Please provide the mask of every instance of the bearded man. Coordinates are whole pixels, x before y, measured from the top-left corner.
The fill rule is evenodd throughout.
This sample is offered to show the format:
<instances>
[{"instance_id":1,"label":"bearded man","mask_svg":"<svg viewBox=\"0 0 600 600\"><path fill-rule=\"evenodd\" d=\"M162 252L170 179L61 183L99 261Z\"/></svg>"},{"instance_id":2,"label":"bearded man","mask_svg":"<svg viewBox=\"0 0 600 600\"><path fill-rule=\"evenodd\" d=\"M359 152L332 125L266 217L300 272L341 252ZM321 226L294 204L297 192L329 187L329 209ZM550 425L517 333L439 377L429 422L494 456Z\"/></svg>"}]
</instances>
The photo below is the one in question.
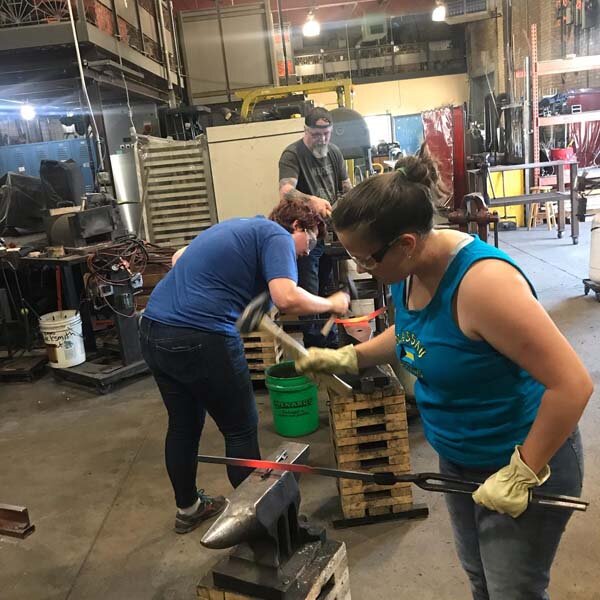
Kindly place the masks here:
<instances>
[{"instance_id":1,"label":"bearded man","mask_svg":"<svg viewBox=\"0 0 600 600\"><path fill-rule=\"evenodd\" d=\"M330 143L333 126L332 114L324 108L315 108L305 116L305 129L303 138L289 145L283 152L279 161L279 185L280 199L300 199L310 204L324 218L328 218L339 195L349 191L352 187L340 148ZM316 248L307 256L298 258L298 284L309 292L321 296L326 296L330 291L332 268L331 258L325 252L324 240L320 240ZM304 327L304 346L337 347L337 335L334 327L326 338L320 334L320 325L313 323Z\"/></svg>"}]
</instances>

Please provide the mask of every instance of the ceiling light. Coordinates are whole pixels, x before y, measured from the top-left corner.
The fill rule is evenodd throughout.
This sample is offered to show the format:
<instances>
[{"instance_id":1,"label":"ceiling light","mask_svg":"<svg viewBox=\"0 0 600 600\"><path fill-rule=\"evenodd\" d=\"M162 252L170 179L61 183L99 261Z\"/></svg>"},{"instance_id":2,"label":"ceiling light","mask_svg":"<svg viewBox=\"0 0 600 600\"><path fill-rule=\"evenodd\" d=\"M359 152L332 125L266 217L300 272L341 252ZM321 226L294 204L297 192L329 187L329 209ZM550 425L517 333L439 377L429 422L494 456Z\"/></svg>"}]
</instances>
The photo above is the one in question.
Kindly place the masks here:
<instances>
[{"instance_id":1,"label":"ceiling light","mask_svg":"<svg viewBox=\"0 0 600 600\"><path fill-rule=\"evenodd\" d=\"M303 36L308 37L317 37L320 33L320 26L319 22L315 18L315 14L311 11L308 15L305 23L302 30Z\"/></svg>"},{"instance_id":2,"label":"ceiling light","mask_svg":"<svg viewBox=\"0 0 600 600\"><path fill-rule=\"evenodd\" d=\"M23 104L20 109L20 113L22 118L25 120L32 120L36 117L36 113L35 109L32 105L27 103L28 104Z\"/></svg>"},{"instance_id":3,"label":"ceiling light","mask_svg":"<svg viewBox=\"0 0 600 600\"><path fill-rule=\"evenodd\" d=\"M446 7L445 3L438 2L437 6L436 6L431 15L432 21L438 22L445 21L446 17Z\"/></svg>"}]
</instances>

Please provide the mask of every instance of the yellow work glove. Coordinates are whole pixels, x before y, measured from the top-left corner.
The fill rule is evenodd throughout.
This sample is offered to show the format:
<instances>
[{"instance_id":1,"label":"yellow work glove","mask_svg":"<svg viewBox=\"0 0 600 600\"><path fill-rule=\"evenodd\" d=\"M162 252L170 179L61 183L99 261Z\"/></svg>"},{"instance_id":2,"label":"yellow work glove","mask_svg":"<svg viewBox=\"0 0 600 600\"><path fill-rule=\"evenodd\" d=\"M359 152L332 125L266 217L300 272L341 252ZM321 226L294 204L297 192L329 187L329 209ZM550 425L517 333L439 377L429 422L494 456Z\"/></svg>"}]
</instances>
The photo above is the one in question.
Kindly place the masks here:
<instances>
[{"instance_id":1,"label":"yellow work glove","mask_svg":"<svg viewBox=\"0 0 600 600\"><path fill-rule=\"evenodd\" d=\"M521 515L526 509L528 505L530 488L542 485L550 476L551 472L547 464L537 476L523 461L520 454L520 446L516 446L509 464L488 478L473 494L473 500L478 504L502 514L507 514L515 518Z\"/></svg>"},{"instance_id":2,"label":"yellow work glove","mask_svg":"<svg viewBox=\"0 0 600 600\"><path fill-rule=\"evenodd\" d=\"M311 347L308 351L308 355L300 358L295 361L295 368L298 373L318 373L341 374L345 373L358 374L358 363L356 351L353 345L347 345L337 350Z\"/></svg>"}]
</instances>

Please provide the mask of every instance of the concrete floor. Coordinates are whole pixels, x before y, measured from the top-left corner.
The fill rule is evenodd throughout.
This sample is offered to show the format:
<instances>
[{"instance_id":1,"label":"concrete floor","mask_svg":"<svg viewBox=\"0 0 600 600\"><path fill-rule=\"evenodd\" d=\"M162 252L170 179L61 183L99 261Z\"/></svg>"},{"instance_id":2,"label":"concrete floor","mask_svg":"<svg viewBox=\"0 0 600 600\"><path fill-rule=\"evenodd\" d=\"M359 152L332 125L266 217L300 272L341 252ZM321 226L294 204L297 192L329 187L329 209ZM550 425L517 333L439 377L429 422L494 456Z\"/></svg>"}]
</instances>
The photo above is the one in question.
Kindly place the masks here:
<instances>
[{"instance_id":1,"label":"concrete floor","mask_svg":"<svg viewBox=\"0 0 600 600\"><path fill-rule=\"evenodd\" d=\"M49 375L34 384L0 385L0 502L27 505L37 531L24 541L0 536L0 597L5 600L194 599L194 585L219 555L198 544L207 525L186 536L173 534L174 505L162 457L166 417L158 392L151 378L145 378L104 397L55 383ZM380 524L329 533L347 543L353 598L375 600L393 599L454 600L468 598L467 583L455 556L448 518L441 495L415 490L415 500L429 504L430 517L421 521ZM581 279L586 276L589 247L589 223L577 248L544 230L501 233L502 245L529 273L546 308L583 358L600 390L599 340L600 305L591 297L583 297ZM572 518L555 563L550 591L554 599L589 600L600 598L600 540L598 525L600 486L600 443L597 433L600 423L597 390L582 421L586 455L585 497L593 502L588 512ZM303 478L303 512L325 525L338 515L335 481L319 478ZM413 470L435 470L436 460L417 423L410 426ZM230 489L221 467L206 464L199 469L199 485L214 494L227 494ZM274 434L267 400L263 393L257 397L261 418L261 442L264 455L275 449L281 440ZM305 439L312 446L312 461L319 466L332 464L325 417L319 431ZM202 452L223 453L222 439L210 421L201 442Z\"/></svg>"}]
</instances>

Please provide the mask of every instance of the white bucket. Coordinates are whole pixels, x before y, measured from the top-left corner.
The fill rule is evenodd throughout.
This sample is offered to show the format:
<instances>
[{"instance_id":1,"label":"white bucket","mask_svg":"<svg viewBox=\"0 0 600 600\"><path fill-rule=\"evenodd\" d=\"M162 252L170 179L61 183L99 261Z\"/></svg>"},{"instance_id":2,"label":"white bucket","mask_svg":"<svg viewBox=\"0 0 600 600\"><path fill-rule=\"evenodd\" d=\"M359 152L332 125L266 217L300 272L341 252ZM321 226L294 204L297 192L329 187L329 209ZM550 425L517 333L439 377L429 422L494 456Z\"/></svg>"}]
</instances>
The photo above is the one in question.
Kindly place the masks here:
<instances>
[{"instance_id":1,"label":"white bucket","mask_svg":"<svg viewBox=\"0 0 600 600\"><path fill-rule=\"evenodd\" d=\"M589 268L589 278L596 283L600 283L600 214L596 214L593 218L591 232L590 255Z\"/></svg>"},{"instance_id":2,"label":"white bucket","mask_svg":"<svg viewBox=\"0 0 600 600\"><path fill-rule=\"evenodd\" d=\"M86 358L83 340L81 319L77 310L65 310L50 313L40 316L40 329L45 342L49 360L49 365L53 368L65 368L74 366L85 362Z\"/></svg>"}]
</instances>

